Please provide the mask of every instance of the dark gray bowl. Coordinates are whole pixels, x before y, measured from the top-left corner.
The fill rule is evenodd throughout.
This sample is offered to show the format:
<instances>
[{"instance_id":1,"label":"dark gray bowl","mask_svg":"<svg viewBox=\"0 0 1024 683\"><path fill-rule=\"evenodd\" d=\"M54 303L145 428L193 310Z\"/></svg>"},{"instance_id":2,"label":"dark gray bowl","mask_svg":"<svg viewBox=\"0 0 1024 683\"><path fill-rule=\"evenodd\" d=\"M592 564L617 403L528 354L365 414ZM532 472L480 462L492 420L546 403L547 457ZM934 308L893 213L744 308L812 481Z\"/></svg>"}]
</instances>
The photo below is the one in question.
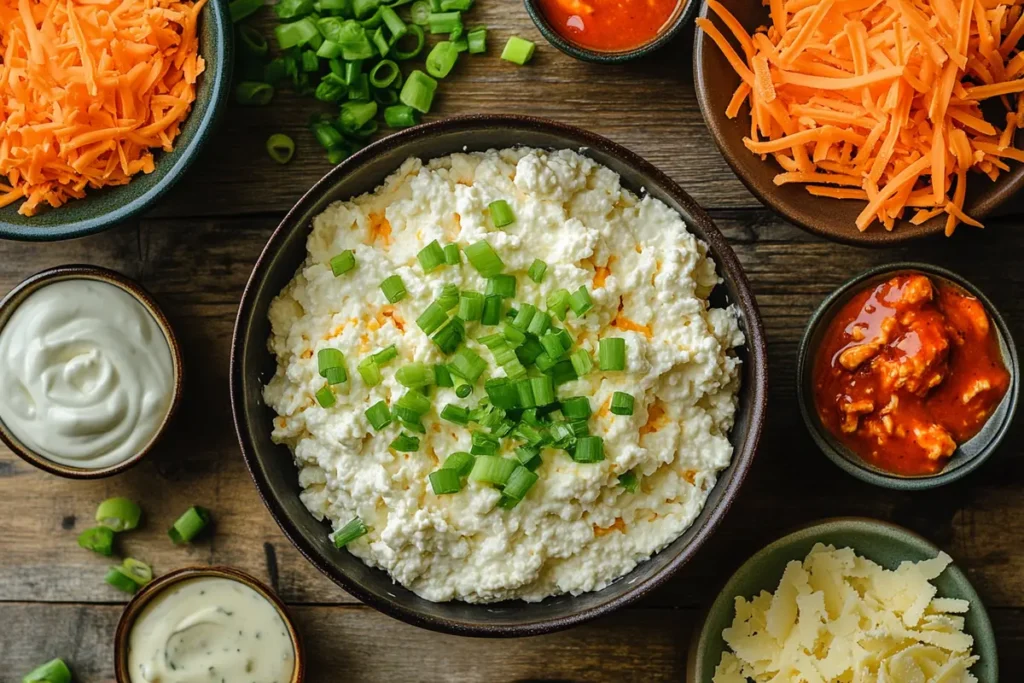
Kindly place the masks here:
<instances>
[{"instance_id":1,"label":"dark gray bowl","mask_svg":"<svg viewBox=\"0 0 1024 683\"><path fill-rule=\"evenodd\" d=\"M913 262L902 262L873 268L850 280L826 298L810 318L798 351L797 388L801 413L814 441L830 460L855 477L871 484L898 490L916 490L932 488L957 481L981 465L997 448L1009 429L1017 404L1019 392L1019 363L1014 342L1005 322L987 297L975 286L957 274L937 266ZM822 335L836 312L851 298L865 288L879 283L899 272L920 271L934 278L955 284L974 296L984 304L998 338L1003 362L1011 376L1008 391L999 405L982 429L975 437L960 445L943 470L935 474L919 476L902 476L885 471L866 462L837 440L822 423L813 405L812 371Z\"/></svg>"},{"instance_id":2,"label":"dark gray bowl","mask_svg":"<svg viewBox=\"0 0 1024 683\"><path fill-rule=\"evenodd\" d=\"M688 561L715 529L736 496L753 459L764 417L767 383L764 331L753 295L735 255L703 210L665 175L628 150L590 132L540 119L512 116L464 116L415 127L373 143L330 172L299 201L271 237L257 263L241 301L233 339L230 377L233 415L243 455L264 502L288 538L311 563L354 596L392 616L422 627L462 635L485 636L526 636L570 627L632 602L661 583ZM304 258L311 219L333 202L372 190L408 157L434 158L467 149L473 151L519 146L576 149L621 174L623 186L639 193L642 189L671 206L685 218L691 231L708 244L724 283L715 292L717 306L729 300L739 308L747 343L740 351L744 373L736 424L731 437L735 450L731 466L722 473L701 514L677 541L604 590L575 597L561 596L538 603L512 602L475 606L463 602L432 603L393 583L387 574L332 546L326 525L315 520L300 502L296 471L289 450L270 441L272 412L262 401L261 387L275 372L275 363L266 346L270 331L267 314L270 301L289 282Z\"/></svg>"}]
</instances>

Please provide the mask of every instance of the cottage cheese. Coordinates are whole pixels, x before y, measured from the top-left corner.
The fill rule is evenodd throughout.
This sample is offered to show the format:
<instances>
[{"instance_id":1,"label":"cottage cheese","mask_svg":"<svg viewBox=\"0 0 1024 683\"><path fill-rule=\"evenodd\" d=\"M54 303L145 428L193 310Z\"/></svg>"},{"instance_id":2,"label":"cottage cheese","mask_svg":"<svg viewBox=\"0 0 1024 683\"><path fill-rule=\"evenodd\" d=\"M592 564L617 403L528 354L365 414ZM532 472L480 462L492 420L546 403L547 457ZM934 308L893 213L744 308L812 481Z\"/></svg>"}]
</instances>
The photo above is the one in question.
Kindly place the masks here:
<instances>
[{"instance_id":1,"label":"cottage cheese","mask_svg":"<svg viewBox=\"0 0 1024 683\"><path fill-rule=\"evenodd\" d=\"M621 187L619 175L576 152L518 149L454 155L425 163L410 158L373 193L333 204L313 221L306 261L271 306L269 348L278 360L277 372L264 390L265 401L277 412L272 439L290 447L299 470L302 501L316 518L329 520L337 530L357 514L371 530L347 549L427 600L485 602L513 599L537 601L551 595L599 590L672 542L695 520L733 450L727 437L736 410L740 362L730 350L744 343L735 310L710 308L707 297L719 281L705 245L688 232L679 215L657 199L639 198ZM604 462L578 465L562 451L544 449L539 481L515 509L497 508L498 490L470 480L459 494L434 496L427 477L450 452L470 450L470 431L436 417L446 403L473 405L485 394L479 386L469 399L459 400L452 389L436 388L419 452L406 454L388 449L400 429L396 424L376 433L363 412L378 400L395 401L405 390L393 376L403 361L444 362L444 357L414 321L446 282L483 293L486 283L469 263L424 274L415 255L432 240L466 245L487 238L510 272L519 275L516 300L542 306L552 289L589 287L595 308L582 319L571 314L564 324L582 347L596 353L599 337L625 337L628 363L625 372L595 372L558 388L559 396L587 395L592 403L591 433L604 437ZM339 388L336 406L325 410L312 397L324 383L317 371L316 352L331 346L345 351L350 380ZM355 370L359 359L393 343L400 357L383 368L384 382L368 388ZM494 229L486 207L496 199L507 199L518 220L503 230ZM401 275L409 295L391 308L378 287L393 273ZM606 409L613 391L632 393L636 400L633 416L615 416ZM355 250L356 269L334 278L327 261L345 248ZM524 274L536 257L548 262L547 276L537 285ZM631 470L642 476L639 490L631 494L619 485L617 476ZM470 323L467 343L490 362L490 352L475 342L480 323ZM609 269L601 287L595 281L597 267Z\"/></svg>"}]
</instances>

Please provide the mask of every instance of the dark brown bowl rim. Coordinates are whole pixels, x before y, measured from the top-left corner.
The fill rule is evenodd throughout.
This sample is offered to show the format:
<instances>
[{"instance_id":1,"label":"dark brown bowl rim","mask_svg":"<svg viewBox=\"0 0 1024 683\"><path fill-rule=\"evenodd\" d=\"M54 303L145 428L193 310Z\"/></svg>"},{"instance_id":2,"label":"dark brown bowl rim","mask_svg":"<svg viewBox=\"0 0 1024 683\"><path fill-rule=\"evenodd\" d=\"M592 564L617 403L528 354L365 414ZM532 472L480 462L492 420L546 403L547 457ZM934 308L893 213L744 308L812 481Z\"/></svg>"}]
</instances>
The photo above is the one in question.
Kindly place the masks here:
<instances>
[{"instance_id":1,"label":"dark brown bowl rim","mask_svg":"<svg viewBox=\"0 0 1024 683\"><path fill-rule=\"evenodd\" d=\"M167 340L171 353L174 370L174 394L167 412L160 426L143 448L130 458L109 467L96 469L73 467L51 461L22 444L0 419L0 440L24 461L46 472L65 478L84 480L104 478L118 474L132 467L148 454L165 433L181 402L184 377L184 361L181 349L169 320L155 300L141 284L115 271L97 266L82 264L68 264L45 269L25 279L0 300L0 331L5 326L9 318L26 297L48 284L66 280L83 279L95 280L116 286L135 298L154 318Z\"/></svg>"},{"instance_id":2,"label":"dark brown bowl rim","mask_svg":"<svg viewBox=\"0 0 1024 683\"><path fill-rule=\"evenodd\" d=\"M627 50L611 51L603 51L585 47L562 36L552 25L539 5L539 0L524 0L524 4L529 15L540 32L549 43L564 53L576 59L599 64L617 64L645 56L663 47L675 37L686 23L693 17L698 5L698 0L679 0L675 16L668 21L653 38L647 42Z\"/></svg>"},{"instance_id":3,"label":"dark brown bowl rim","mask_svg":"<svg viewBox=\"0 0 1024 683\"><path fill-rule=\"evenodd\" d=\"M633 152L597 134L573 126L541 118L518 115L475 115L453 117L409 128L376 141L350 157L323 177L295 204L269 238L254 267L241 299L233 333L230 367L230 395L233 418L243 458L263 502L286 537L313 566L357 599L396 619L423 628L456 635L480 637L516 637L538 635L565 629L604 615L632 603L664 583L697 552L716 529L730 507L748 473L761 436L767 401L767 353L763 325L752 289L733 250L705 211L669 177ZM714 250L719 271L733 281L739 295L733 303L741 309L747 324L748 363L752 364L752 385L740 390L751 392L747 447L734 453L731 466L735 466L720 502L691 541L662 571L606 602L566 617L543 619L515 625L478 624L462 620L425 616L394 601L377 597L341 572L317 559L317 554L292 524L283 507L273 498L269 483L256 463L255 447L248 436L241 407L243 400L241 358L245 341L242 330L251 313L257 283L266 277L270 255L278 249L290 230L293 219L304 214L341 177L354 172L378 154L412 141L442 133L481 129L500 128L535 129L567 138L572 146L597 149L633 167L663 187L703 229L705 240Z\"/></svg>"},{"instance_id":4,"label":"dark brown bowl rim","mask_svg":"<svg viewBox=\"0 0 1024 683\"><path fill-rule=\"evenodd\" d=\"M712 87L722 88L723 84L708 84L702 67L705 60L705 49L709 42L704 32L698 29L694 37L693 54L693 71L697 101L706 125L718 149L740 181L760 202L805 231L838 243L863 247L889 247L944 234L944 219L942 214L919 226L912 226L907 219L897 220L892 232L874 227L862 233L852 225L840 232L822 226L826 221L815 222L809 211L780 200L777 193L762 190L747 174L746 167L752 160L761 163L776 163L768 160L762 161L752 153L741 159L733 154L725 142L725 133L719 124L724 117L724 111L716 111L710 102L708 93ZM996 209L1024 187L1024 165L1019 165L1003 175L997 183L1006 183L984 201L975 202L970 208L970 215L979 220L989 217ZM708 18L708 0L702 0L699 12L700 18ZM817 207L825 200L808 194L806 199ZM851 200L826 200L831 201L855 201Z\"/></svg>"},{"instance_id":5,"label":"dark brown bowl rim","mask_svg":"<svg viewBox=\"0 0 1024 683\"><path fill-rule=\"evenodd\" d=\"M135 620L152 599L168 588L178 583L195 578L208 577L225 578L239 582L253 589L272 604L280 615L289 632L295 654L295 668L289 683L301 683L305 676L305 659L301 638L289 614L285 604L273 590L257 579L246 573L234 568L225 566L194 566L181 568L160 576L140 589L125 606L116 627L114 639L115 675L117 683L131 683L128 673L128 640Z\"/></svg>"}]
</instances>

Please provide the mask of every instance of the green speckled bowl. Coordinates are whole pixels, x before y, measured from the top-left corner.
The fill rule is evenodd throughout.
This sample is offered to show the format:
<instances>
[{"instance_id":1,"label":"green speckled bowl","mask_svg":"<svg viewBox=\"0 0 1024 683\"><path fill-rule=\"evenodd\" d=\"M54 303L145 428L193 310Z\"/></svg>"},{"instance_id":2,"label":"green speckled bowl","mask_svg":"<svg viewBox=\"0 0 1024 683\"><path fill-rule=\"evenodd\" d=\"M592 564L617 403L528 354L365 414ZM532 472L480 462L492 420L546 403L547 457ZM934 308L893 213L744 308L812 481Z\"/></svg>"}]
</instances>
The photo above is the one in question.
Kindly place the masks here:
<instances>
[{"instance_id":1,"label":"green speckled bowl","mask_svg":"<svg viewBox=\"0 0 1024 683\"><path fill-rule=\"evenodd\" d=\"M919 561L936 557L939 548L911 531L889 523L861 518L836 518L822 521L794 532L770 544L750 558L729 580L712 605L701 630L696 633L691 646L687 668L687 683L709 683L726 647L722 633L732 622L735 615L734 600L737 596L751 597L763 590L775 591L788 561L802 560L817 542L831 544L838 548L851 547L859 554L891 570L905 560ZM938 597L966 599L972 604L967 614L965 631L974 637L974 653L981 658L971 671L982 683L999 683L998 660L995 637L988 615L979 597L962 571L953 563L933 582L938 589Z\"/></svg>"},{"instance_id":2,"label":"green speckled bowl","mask_svg":"<svg viewBox=\"0 0 1024 683\"><path fill-rule=\"evenodd\" d=\"M233 31L226 0L210 0L202 10L200 22L200 53L206 61L206 70L199 78L196 100L171 153L157 152L154 173L139 174L127 185L87 191L86 198L70 201L57 209L43 208L36 216L26 217L17 212L20 201L0 209L0 238L28 241L51 241L74 238L96 233L114 226L148 209L174 184L190 165L213 129L214 123L226 104L229 92L233 59Z\"/></svg>"}]
</instances>

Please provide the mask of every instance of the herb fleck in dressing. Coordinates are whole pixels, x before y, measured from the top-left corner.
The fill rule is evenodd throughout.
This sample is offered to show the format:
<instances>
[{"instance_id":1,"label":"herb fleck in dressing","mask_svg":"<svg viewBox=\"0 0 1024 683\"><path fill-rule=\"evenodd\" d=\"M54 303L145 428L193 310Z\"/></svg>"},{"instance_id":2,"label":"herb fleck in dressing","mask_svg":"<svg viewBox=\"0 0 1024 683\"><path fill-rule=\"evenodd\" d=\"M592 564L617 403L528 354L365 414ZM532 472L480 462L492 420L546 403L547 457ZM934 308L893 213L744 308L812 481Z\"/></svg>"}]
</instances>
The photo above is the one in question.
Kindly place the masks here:
<instances>
[{"instance_id":1,"label":"herb fleck in dressing","mask_svg":"<svg viewBox=\"0 0 1024 683\"><path fill-rule=\"evenodd\" d=\"M203 577L182 582L167 589L155 597L138 616L129 636L129 668L131 683L198 683L203 681L257 683L288 683L293 675L295 660L293 644L282 616L274 605L259 593L241 582L220 577Z\"/></svg>"}]
</instances>

